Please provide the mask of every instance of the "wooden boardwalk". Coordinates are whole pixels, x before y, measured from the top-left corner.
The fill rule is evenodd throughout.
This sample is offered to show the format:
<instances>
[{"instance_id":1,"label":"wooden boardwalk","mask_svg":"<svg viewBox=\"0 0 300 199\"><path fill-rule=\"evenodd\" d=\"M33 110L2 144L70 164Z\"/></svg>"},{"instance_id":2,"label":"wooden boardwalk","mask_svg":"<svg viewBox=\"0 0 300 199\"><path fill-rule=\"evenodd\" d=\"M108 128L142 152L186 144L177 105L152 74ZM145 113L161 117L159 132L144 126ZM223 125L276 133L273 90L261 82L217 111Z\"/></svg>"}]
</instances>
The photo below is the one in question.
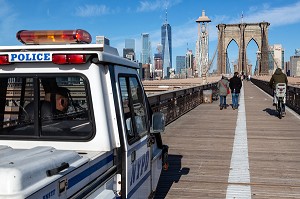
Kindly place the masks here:
<instances>
[{"instance_id":1,"label":"wooden boardwalk","mask_svg":"<svg viewBox=\"0 0 300 199\"><path fill-rule=\"evenodd\" d=\"M300 118L287 109L287 115L281 120L276 117L275 109L272 105L272 99L250 82L244 82L244 91L240 98L240 105L239 110L233 110L230 106L226 109L219 110L218 101L208 104L202 104L166 127L166 131L163 135L163 142L169 146L169 160L170 166L168 171L164 171L160 179L157 190L156 199L166 198L171 199L203 198L208 199L226 198L281 199L300 198ZM230 95L227 100L227 104L231 103Z\"/></svg>"}]
</instances>

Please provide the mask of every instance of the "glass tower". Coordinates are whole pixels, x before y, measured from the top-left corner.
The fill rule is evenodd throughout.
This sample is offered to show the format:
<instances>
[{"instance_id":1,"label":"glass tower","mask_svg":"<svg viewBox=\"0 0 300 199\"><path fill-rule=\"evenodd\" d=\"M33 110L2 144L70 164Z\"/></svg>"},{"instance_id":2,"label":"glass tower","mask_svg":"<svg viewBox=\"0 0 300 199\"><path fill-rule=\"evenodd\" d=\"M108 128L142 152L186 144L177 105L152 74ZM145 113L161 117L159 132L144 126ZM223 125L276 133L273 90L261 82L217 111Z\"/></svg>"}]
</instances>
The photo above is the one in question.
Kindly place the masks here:
<instances>
[{"instance_id":1,"label":"glass tower","mask_svg":"<svg viewBox=\"0 0 300 199\"><path fill-rule=\"evenodd\" d=\"M163 46L163 52L162 50L163 58L163 76L168 78L167 74L168 74L167 70L172 68L172 40L171 27L169 23L168 25L167 19L163 25L162 24L161 31L161 43Z\"/></svg>"},{"instance_id":2,"label":"glass tower","mask_svg":"<svg viewBox=\"0 0 300 199\"><path fill-rule=\"evenodd\" d=\"M142 33L142 46L141 59L141 63L144 64L150 64L151 62L151 45L149 35L149 33Z\"/></svg>"},{"instance_id":3,"label":"glass tower","mask_svg":"<svg viewBox=\"0 0 300 199\"><path fill-rule=\"evenodd\" d=\"M133 39L125 39L125 48L123 50L123 56L124 58L128 58L130 60L134 61L136 60L135 49L135 40Z\"/></svg>"},{"instance_id":4,"label":"glass tower","mask_svg":"<svg viewBox=\"0 0 300 199\"><path fill-rule=\"evenodd\" d=\"M135 40L133 39L125 39L125 48L128 49L133 49L134 52L135 50Z\"/></svg>"}]
</instances>

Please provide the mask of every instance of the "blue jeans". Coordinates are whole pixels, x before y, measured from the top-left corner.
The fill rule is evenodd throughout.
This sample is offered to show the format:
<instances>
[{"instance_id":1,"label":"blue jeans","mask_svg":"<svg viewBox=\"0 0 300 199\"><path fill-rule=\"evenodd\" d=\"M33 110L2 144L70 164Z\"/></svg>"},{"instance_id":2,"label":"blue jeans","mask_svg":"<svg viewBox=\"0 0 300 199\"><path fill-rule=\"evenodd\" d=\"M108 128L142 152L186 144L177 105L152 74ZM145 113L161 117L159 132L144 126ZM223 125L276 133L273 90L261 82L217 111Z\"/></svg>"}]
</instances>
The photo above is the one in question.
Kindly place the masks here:
<instances>
[{"instance_id":1,"label":"blue jeans","mask_svg":"<svg viewBox=\"0 0 300 199\"><path fill-rule=\"evenodd\" d=\"M239 93L232 93L232 107L234 108L238 108L238 105Z\"/></svg>"},{"instance_id":2,"label":"blue jeans","mask_svg":"<svg viewBox=\"0 0 300 199\"><path fill-rule=\"evenodd\" d=\"M226 96L220 96L220 107L226 107Z\"/></svg>"}]
</instances>

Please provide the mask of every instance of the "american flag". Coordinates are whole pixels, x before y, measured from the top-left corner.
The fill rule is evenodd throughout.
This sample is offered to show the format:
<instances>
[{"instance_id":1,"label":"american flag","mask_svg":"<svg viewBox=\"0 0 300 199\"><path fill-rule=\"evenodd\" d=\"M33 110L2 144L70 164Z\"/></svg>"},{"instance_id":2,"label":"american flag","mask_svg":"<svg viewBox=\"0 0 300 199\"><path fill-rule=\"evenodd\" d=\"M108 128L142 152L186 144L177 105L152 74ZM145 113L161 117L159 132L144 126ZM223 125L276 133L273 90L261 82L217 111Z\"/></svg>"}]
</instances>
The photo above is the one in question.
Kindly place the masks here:
<instances>
[{"instance_id":1,"label":"american flag","mask_svg":"<svg viewBox=\"0 0 300 199\"><path fill-rule=\"evenodd\" d=\"M242 10L241 19L242 24L243 22L243 12Z\"/></svg>"}]
</instances>

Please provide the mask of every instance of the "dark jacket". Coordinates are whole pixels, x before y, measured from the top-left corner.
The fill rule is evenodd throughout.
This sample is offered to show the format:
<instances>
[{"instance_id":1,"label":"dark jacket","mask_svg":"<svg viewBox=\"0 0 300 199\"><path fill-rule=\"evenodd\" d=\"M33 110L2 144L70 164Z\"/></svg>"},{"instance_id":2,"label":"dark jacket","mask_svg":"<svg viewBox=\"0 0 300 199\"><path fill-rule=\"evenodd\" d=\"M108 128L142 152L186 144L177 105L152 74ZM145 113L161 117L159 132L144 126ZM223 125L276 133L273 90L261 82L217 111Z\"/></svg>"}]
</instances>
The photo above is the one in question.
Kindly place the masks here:
<instances>
[{"instance_id":1,"label":"dark jacket","mask_svg":"<svg viewBox=\"0 0 300 199\"><path fill-rule=\"evenodd\" d=\"M231 93L240 93L240 90L242 86L242 82L240 78L236 76L233 76L230 80L229 86L231 90Z\"/></svg>"},{"instance_id":2,"label":"dark jacket","mask_svg":"<svg viewBox=\"0 0 300 199\"><path fill-rule=\"evenodd\" d=\"M284 74L280 68L277 68L271 78L269 83L270 87L272 87L274 90L276 85L278 83L284 83L288 84L288 80L286 75Z\"/></svg>"}]
</instances>

